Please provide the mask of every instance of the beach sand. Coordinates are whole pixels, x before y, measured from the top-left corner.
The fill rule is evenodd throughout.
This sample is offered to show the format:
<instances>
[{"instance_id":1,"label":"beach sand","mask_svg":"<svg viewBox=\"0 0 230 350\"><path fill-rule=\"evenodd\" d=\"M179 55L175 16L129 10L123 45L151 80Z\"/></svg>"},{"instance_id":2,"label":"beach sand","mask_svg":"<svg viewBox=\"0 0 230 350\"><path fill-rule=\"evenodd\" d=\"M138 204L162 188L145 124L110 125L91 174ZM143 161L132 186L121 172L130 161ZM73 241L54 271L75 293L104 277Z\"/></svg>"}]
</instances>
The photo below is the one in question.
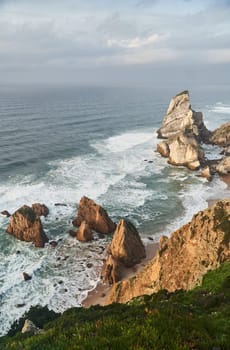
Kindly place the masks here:
<instances>
[{"instance_id":1,"label":"beach sand","mask_svg":"<svg viewBox=\"0 0 230 350\"><path fill-rule=\"evenodd\" d=\"M82 306L86 308L88 308L93 305L99 305L103 306L105 303L108 293L110 290L112 286L111 286L100 281L97 285L95 289L89 292L87 298L82 302ZM158 250L159 244L157 243L150 243L145 246L146 252L146 258L142 260L143 261L139 264L138 264L131 268L126 268L124 267L122 271L122 280L130 278L135 275L138 271L144 267L148 261L152 259L156 254Z\"/></svg>"}]
</instances>

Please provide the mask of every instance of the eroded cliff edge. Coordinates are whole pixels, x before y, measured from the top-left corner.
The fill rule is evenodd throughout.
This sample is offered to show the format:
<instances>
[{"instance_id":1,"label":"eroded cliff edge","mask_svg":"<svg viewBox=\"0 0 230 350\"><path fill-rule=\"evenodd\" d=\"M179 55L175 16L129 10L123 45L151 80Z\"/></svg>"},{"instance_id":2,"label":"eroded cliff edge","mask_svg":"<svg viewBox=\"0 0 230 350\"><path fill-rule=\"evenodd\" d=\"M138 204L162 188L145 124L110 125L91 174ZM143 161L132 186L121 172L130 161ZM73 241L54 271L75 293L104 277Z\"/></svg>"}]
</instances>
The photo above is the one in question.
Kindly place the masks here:
<instances>
[{"instance_id":1,"label":"eroded cliff edge","mask_svg":"<svg viewBox=\"0 0 230 350\"><path fill-rule=\"evenodd\" d=\"M117 302L124 303L135 297L146 294L149 295L162 289L165 289L171 292L181 289L188 290L196 286L201 284L203 277L207 271L216 269L224 262L230 260L230 199L219 201L212 207L200 212L194 216L190 222L171 234L170 238L163 236L160 241L159 251L155 257L135 276L130 279L115 283L110 292L107 298L106 304Z\"/></svg>"}]
</instances>

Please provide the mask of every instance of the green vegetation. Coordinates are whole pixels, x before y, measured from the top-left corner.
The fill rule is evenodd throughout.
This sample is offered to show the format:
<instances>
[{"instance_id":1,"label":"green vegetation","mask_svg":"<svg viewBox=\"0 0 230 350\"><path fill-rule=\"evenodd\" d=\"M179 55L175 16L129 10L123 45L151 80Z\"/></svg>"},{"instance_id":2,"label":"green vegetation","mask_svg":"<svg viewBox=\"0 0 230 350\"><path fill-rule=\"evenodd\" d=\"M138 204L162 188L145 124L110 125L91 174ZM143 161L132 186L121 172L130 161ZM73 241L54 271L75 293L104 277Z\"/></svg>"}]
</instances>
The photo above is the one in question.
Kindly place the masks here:
<instances>
[{"instance_id":1,"label":"green vegetation","mask_svg":"<svg viewBox=\"0 0 230 350\"><path fill-rule=\"evenodd\" d=\"M104 350L108 349L125 350L129 349L142 350L154 349L175 350L197 349L206 350L230 350L230 262L222 265L218 270L210 272L205 276L202 286L188 292L182 291L171 293L164 291L148 296L139 297L133 300L128 304L115 304L105 307L96 306L89 309L77 308L69 309L61 315L52 315L46 310L47 319L45 322L44 312L37 309L35 314L31 316L34 322L44 327L44 333L34 336L17 333L10 337L9 335L0 339L0 350L62 350L93 349Z\"/></svg>"}]
</instances>

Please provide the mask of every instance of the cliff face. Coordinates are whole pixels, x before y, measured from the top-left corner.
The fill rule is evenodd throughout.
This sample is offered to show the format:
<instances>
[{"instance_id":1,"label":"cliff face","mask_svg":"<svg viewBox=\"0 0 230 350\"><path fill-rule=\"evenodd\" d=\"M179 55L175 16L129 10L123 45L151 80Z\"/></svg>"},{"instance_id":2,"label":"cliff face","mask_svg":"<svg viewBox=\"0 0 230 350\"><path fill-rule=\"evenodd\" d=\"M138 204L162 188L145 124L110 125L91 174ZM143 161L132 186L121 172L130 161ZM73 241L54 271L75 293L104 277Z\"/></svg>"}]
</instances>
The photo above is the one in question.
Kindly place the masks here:
<instances>
[{"instance_id":1,"label":"cliff face","mask_svg":"<svg viewBox=\"0 0 230 350\"><path fill-rule=\"evenodd\" d=\"M216 269L219 265L225 261L230 260L230 199L216 202L213 207L200 212L194 216L190 222L172 234L170 238L164 237L161 238L159 250L155 258L148 263L137 275L130 279L119 282L114 285L107 299L107 304L114 302L126 302L135 297L145 294L151 294L160 290L165 289L171 292L180 289L188 290L196 286L201 284L204 274L209 270Z\"/></svg>"}]
</instances>

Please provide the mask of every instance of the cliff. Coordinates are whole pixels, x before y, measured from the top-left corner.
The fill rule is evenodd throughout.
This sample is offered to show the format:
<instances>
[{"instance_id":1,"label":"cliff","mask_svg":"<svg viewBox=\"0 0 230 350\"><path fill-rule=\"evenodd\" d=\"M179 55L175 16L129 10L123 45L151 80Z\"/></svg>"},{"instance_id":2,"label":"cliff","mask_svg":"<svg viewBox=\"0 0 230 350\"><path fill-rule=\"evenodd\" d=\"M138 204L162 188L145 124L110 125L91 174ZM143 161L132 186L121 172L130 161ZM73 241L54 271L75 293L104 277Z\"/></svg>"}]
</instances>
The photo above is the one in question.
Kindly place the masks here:
<instances>
[{"instance_id":1,"label":"cliff","mask_svg":"<svg viewBox=\"0 0 230 350\"><path fill-rule=\"evenodd\" d=\"M118 302L124 303L135 297L145 294L151 294L163 289L172 292L181 289L188 290L196 286L201 284L203 277L207 271L215 269L219 267L221 263L230 260L230 199L216 202L213 207L200 212L194 216L190 222L173 233L170 238L163 236L160 241L160 246L157 255L139 272L133 278L116 283L109 294L107 300L107 304Z\"/></svg>"}]
</instances>

